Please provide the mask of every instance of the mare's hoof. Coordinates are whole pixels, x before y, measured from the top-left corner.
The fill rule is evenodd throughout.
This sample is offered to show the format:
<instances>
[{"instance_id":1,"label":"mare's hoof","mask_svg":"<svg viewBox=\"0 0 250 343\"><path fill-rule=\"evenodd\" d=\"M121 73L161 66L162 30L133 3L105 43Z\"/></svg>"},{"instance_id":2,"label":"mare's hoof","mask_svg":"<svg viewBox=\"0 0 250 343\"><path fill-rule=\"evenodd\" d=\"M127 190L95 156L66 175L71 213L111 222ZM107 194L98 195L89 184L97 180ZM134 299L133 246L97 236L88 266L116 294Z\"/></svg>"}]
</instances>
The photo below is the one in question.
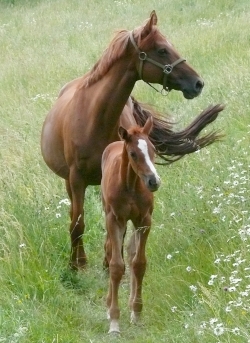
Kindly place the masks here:
<instances>
[{"instance_id":1,"label":"mare's hoof","mask_svg":"<svg viewBox=\"0 0 250 343\"><path fill-rule=\"evenodd\" d=\"M87 265L87 260L85 259L80 259L82 260L74 261L70 261L69 266L71 270L78 271L85 270Z\"/></svg>"}]
</instances>

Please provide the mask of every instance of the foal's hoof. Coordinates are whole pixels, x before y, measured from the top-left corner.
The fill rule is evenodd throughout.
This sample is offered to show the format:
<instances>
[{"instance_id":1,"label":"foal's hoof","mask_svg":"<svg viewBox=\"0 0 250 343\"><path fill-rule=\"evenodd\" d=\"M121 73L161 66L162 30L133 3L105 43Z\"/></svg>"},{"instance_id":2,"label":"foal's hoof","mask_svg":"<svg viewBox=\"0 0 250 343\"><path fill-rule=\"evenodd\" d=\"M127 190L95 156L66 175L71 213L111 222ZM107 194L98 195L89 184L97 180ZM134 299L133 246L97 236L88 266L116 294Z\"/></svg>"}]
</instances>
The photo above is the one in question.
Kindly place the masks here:
<instances>
[{"instance_id":1,"label":"foal's hoof","mask_svg":"<svg viewBox=\"0 0 250 343\"><path fill-rule=\"evenodd\" d=\"M119 325L117 321L115 320L114 320L110 322L110 328L108 333L110 334L119 335L120 333Z\"/></svg>"},{"instance_id":2,"label":"foal's hoof","mask_svg":"<svg viewBox=\"0 0 250 343\"><path fill-rule=\"evenodd\" d=\"M138 312L132 311L131 314L130 318L130 322L131 324L140 325L141 323L141 319L140 312Z\"/></svg>"},{"instance_id":3,"label":"foal's hoof","mask_svg":"<svg viewBox=\"0 0 250 343\"><path fill-rule=\"evenodd\" d=\"M120 335L120 331L118 330L109 330L108 334L109 333L111 335Z\"/></svg>"}]
</instances>

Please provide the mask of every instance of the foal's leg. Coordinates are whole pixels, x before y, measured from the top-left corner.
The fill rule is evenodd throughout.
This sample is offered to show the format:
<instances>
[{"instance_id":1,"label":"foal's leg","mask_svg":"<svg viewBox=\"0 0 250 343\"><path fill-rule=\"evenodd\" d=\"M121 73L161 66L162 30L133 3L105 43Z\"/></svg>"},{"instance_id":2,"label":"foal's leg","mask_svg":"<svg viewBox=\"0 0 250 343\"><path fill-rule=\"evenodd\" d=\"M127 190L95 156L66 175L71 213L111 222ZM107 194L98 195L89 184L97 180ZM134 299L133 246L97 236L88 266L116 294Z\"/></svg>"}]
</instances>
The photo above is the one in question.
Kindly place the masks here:
<instances>
[{"instance_id":1,"label":"foal's leg","mask_svg":"<svg viewBox=\"0 0 250 343\"><path fill-rule=\"evenodd\" d=\"M147 240L151 225L151 217L149 214L139 225L135 225L135 230L132 235L128 248L129 259L131 278L130 283L131 281L130 298L129 303L131 311L131 322L134 323L138 322L142 309L142 285L143 279L146 269L146 260L145 249Z\"/></svg>"},{"instance_id":2,"label":"foal's leg","mask_svg":"<svg viewBox=\"0 0 250 343\"><path fill-rule=\"evenodd\" d=\"M104 271L105 269L108 273L109 271L109 262L110 264L112 250L111 249L111 241L110 241L108 233L106 234L106 238L104 246L105 256L104 255L103 265Z\"/></svg>"},{"instance_id":3,"label":"foal's leg","mask_svg":"<svg viewBox=\"0 0 250 343\"><path fill-rule=\"evenodd\" d=\"M66 187L71 201L71 207L70 211L71 221L70 227L71 245L71 254L70 267L76 270L84 267L87 261L86 256L83 245L82 236L84 232L84 212L83 208L85 191L86 187L82 177L78 171L74 167L70 171L69 179L66 183Z\"/></svg>"},{"instance_id":4,"label":"foal's leg","mask_svg":"<svg viewBox=\"0 0 250 343\"><path fill-rule=\"evenodd\" d=\"M108 234L110 242L111 251L111 258L109 262L109 268L110 276L109 289L107 298L108 316L110 320L110 326L109 333L115 332L120 333L118 320L120 316L120 311L118 303L118 293L120 282L124 273L125 266L122 255L122 250L124 235L126 228L125 223L119 222L113 214L114 213L108 213L106 217L106 222Z\"/></svg>"},{"instance_id":5,"label":"foal's leg","mask_svg":"<svg viewBox=\"0 0 250 343\"><path fill-rule=\"evenodd\" d=\"M109 265L111 257L111 241L109 237L108 233L107 233L105 242L104 247L105 254L103 262L103 267L108 273L109 271ZM123 261L124 259L124 245L122 245L121 253L122 255ZM123 239L124 242L124 240L127 228L125 228ZM125 263L124 265L124 274L125 272Z\"/></svg>"}]
</instances>

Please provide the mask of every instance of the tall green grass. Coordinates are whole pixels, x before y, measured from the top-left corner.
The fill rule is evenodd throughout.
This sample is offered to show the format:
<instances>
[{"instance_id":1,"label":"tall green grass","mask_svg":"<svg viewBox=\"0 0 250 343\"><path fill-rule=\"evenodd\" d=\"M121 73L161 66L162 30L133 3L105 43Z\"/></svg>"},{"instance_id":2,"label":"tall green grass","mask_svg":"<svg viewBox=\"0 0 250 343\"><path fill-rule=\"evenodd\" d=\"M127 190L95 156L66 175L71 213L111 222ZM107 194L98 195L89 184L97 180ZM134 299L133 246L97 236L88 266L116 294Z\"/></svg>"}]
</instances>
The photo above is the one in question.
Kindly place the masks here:
<instances>
[{"instance_id":1,"label":"tall green grass","mask_svg":"<svg viewBox=\"0 0 250 343\"><path fill-rule=\"evenodd\" d=\"M0 3L0 66L0 203L0 342L36 343L119 342L182 342L249 342L250 245L249 178L250 163L249 146L250 118L249 100L250 88L250 39L249 22L250 12L248 0L194 1L188 0L135 2L130 0L116 1L43 0L39 1L5 0ZM223 141L187 157L168 167L157 167L162 179L162 186L155 196L154 221L147 248L148 266L144 284L143 327L130 326L127 303L129 288L128 275L124 279L120 291L122 336L113 338L107 335L108 324L105 315L105 299L108 281L102 270L103 246L105 234L99 187L90 187L87 192L85 244L89 259L88 269L84 273L72 274L67 269L70 248L68 230L69 222L67 198L63 182L46 167L40 154L40 135L42 124L60 89L65 83L85 73L101 55L117 28L133 29L147 18L152 9L156 10L161 30L204 78L205 87L200 97L191 101L185 100L179 92L171 92L167 98L163 98L142 82L138 82L133 93L138 100L149 103L159 109L170 113L178 123L177 128L184 126L203 109L212 103L222 102L227 106L213 125L213 129L222 129L226 135Z\"/></svg>"}]
</instances>

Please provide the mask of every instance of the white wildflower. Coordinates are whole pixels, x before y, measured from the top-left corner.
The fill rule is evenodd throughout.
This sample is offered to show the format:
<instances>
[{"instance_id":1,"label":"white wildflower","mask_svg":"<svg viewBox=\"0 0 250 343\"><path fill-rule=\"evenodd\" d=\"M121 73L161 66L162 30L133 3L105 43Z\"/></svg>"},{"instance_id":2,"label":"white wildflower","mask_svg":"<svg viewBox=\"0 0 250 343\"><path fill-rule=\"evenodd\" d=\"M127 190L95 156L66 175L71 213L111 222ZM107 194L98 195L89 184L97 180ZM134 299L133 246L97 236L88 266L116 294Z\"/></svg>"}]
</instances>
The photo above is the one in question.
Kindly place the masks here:
<instances>
[{"instance_id":1,"label":"white wildflower","mask_svg":"<svg viewBox=\"0 0 250 343\"><path fill-rule=\"evenodd\" d=\"M236 328L232 329L232 333L236 335L239 335L240 333L240 329L238 327L234 327Z\"/></svg>"},{"instance_id":2,"label":"white wildflower","mask_svg":"<svg viewBox=\"0 0 250 343\"><path fill-rule=\"evenodd\" d=\"M214 324L219 320L217 318L211 318L209 322L211 326L212 325Z\"/></svg>"},{"instance_id":3,"label":"white wildflower","mask_svg":"<svg viewBox=\"0 0 250 343\"><path fill-rule=\"evenodd\" d=\"M218 324L214 327L214 331L213 329L215 335L218 336L222 335L224 332L224 328L222 323Z\"/></svg>"},{"instance_id":4,"label":"white wildflower","mask_svg":"<svg viewBox=\"0 0 250 343\"><path fill-rule=\"evenodd\" d=\"M68 206L72 205L70 204L72 203L68 200L70 199L64 198L66 199L63 199L59 201L59 205L64 204Z\"/></svg>"},{"instance_id":5,"label":"white wildflower","mask_svg":"<svg viewBox=\"0 0 250 343\"><path fill-rule=\"evenodd\" d=\"M197 287L193 285L190 285L189 287L191 291L196 292L197 291Z\"/></svg>"}]
</instances>

